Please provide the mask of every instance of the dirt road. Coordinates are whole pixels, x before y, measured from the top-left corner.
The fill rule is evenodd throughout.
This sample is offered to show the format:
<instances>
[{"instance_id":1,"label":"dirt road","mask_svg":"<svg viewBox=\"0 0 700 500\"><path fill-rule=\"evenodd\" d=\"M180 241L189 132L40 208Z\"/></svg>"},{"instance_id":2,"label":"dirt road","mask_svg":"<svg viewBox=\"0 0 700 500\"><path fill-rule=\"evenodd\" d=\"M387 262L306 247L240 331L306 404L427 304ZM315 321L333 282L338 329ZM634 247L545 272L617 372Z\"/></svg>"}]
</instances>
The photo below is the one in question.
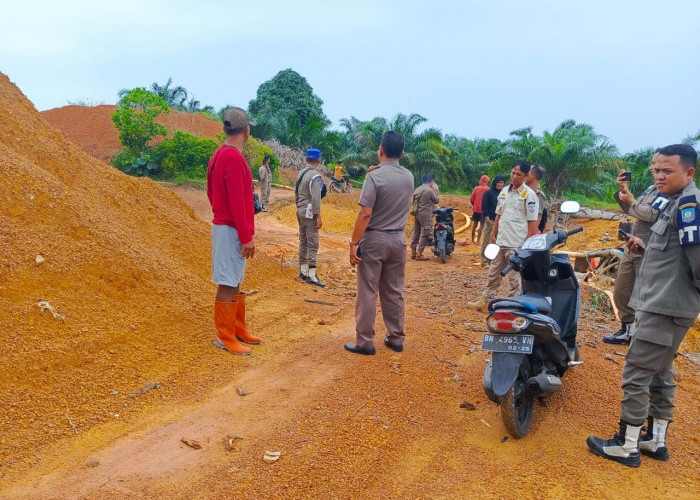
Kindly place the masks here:
<instances>
[{"instance_id":1,"label":"dirt road","mask_svg":"<svg viewBox=\"0 0 700 500\"><path fill-rule=\"evenodd\" d=\"M459 248L445 266L437 260L407 263L407 339L405 352L396 354L381 344L385 328L378 321L376 357L353 356L342 349L343 343L354 339L354 275L347 262L347 233L324 233L321 238L320 273L330 286L322 291L295 279L296 227L280 222L289 191L275 189L271 198L278 200L272 212L257 216L257 244L260 253L280 261L280 274L250 298L250 324L263 340L248 360L224 354L209 375L182 382L182 389L145 398L140 412L128 421L104 424L41 452L41 461L0 487L0 498L66 499L383 498L554 498L700 498L699 437L700 368L685 357L678 357L677 415L670 431L671 462L661 463L645 458L641 469L631 470L591 455L584 444L588 434L611 435L617 421L623 348L604 345L599 338L615 330L614 318L593 308L585 289L578 335L585 364L566 373L563 392L550 398L546 407L536 408L532 430L523 440L509 438L501 422L499 408L485 397L480 383L487 355L479 349L485 317L464 308L464 303L478 295L485 282L485 272L479 268L476 246ZM210 219L205 194L191 188L174 189L205 220ZM281 452L280 460L271 464L262 460L266 450ZM309 304L305 298L319 299L334 305ZM592 239L601 228L591 224L588 238ZM199 442L200 450L186 445L182 439ZM459 407L467 401L474 410Z\"/></svg>"}]
</instances>

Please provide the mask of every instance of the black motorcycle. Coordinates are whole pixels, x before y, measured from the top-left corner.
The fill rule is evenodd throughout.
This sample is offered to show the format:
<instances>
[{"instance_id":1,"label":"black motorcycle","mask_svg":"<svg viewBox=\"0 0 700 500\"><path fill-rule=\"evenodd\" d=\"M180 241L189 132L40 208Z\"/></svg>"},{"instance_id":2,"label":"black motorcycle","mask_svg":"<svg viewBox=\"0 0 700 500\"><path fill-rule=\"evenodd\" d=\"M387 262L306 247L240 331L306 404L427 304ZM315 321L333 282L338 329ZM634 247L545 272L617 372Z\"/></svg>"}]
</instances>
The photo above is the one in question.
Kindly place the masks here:
<instances>
[{"instance_id":1,"label":"black motorcycle","mask_svg":"<svg viewBox=\"0 0 700 500\"><path fill-rule=\"evenodd\" d=\"M447 262L447 257L453 252L455 247L454 230L454 218L452 213L454 209L453 207L441 207L443 208L433 209L432 212L435 216L435 221L433 229L433 236L432 241L433 249L433 253L438 256L443 264Z\"/></svg>"},{"instance_id":2,"label":"black motorcycle","mask_svg":"<svg viewBox=\"0 0 700 500\"><path fill-rule=\"evenodd\" d=\"M523 295L490 300L487 321L489 332L483 336L482 350L492 351L492 357L487 363L483 378L484 391L490 400L500 404L502 418L507 431L516 438L522 437L529 431L533 412L533 400L562 390L561 378L569 367L581 364L576 341L580 294L579 285L568 256L551 254L554 248L565 243L568 237L583 230L580 226L568 231L556 228L550 233L529 237L510 259L509 265L503 270L502 275L512 270L521 274ZM576 213L580 208L578 202L563 202L561 209L562 213ZM487 257L494 258L500 248L492 243L484 252Z\"/></svg>"}]
</instances>

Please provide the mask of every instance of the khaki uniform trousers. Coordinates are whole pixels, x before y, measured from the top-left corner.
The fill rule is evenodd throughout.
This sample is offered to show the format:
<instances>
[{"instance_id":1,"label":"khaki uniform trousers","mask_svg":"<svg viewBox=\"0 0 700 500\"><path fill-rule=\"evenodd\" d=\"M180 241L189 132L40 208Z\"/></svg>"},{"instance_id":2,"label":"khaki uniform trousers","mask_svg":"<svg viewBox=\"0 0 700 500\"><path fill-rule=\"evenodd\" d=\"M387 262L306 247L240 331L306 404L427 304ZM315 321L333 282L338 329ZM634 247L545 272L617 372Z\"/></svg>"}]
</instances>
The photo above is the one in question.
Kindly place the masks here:
<instances>
[{"instance_id":1,"label":"khaki uniform trousers","mask_svg":"<svg viewBox=\"0 0 700 500\"><path fill-rule=\"evenodd\" d=\"M515 253L515 249L504 248L502 247L497 255L491 262L487 275L487 285L483 295L488 299L492 299L498 296L499 288L502 280L501 271L510 263L509 258ZM509 282L507 296L515 296L520 294L521 283L519 274L514 271L510 271L507 275Z\"/></svg>"},{"instance_id":2,"label":"khaki uniform trousers","mask_svg":"<svg viewBox=\"0 0 700 500\"><path fill-rule=\"evenodd\" d=\"M432 222L432 213L426 214L417 213L415 217L410 247L413 251L417 249L417 253L422 253L431 234Z\"/></svg>"},{"instance_id":3,"label":"khaki uniform trousers","mask_svg":"<svg viewBox=\"0 0 700 500\"><path fill-rule=\"evenodd\" d=\"M635 310L628 305L632 292L637 273L638 273L641 261L641 257L634 258L629 252L625 252L623 256L620 260L614 287L613 296L614 303L618 310L618 314L621 322L627 324L633 323L635 318Z\"/></svg>"},{"instance_id":4,"label":"khaki uniform trousers","mask_svg":"<svg viewBox=\"0 0 700 500\"><path fill-rule=\"evenodd\" d=\"M403 294L406 256L405 235L403 231L367 231L360 243L362 261L357 265L356 328L356 344L361 347L373 347L377 296L379 294L382 315L387 331L387 337L392 345L402 345L405 337L404 328L405 307Z\"/></svg>"},{"instance_id":5,"label":"khaki uniform trousers","mask_svg":"<svg viewBox=\"0 0 700 500\"><path fill-rule=\"evenodd\" d=\"M489 264L489 260L485 258L483 254L487 245L490 243L490 239L494 224L494 221L489 218L489 219L484 222L483 240L481 246L481 262L482 266Z\"/></svg>"},{"instance_id":6,"label":"khaki uniform trousers","mask_svg":"<svg viewBox=\"0 0 700 500\"><path fill-rule=\"evenodd\" d=\"M264 206L265 205L269 204L270 200L270 184L271 184L269 180L267 180L260 183L261 193L261 202Z\"/></svg>"},{"instance_id":7,"label":"khaki uniform trousers","mask_svg":"<svg viewBox=\"0 0 700 500\"><path fill-rule=\"evenodd\" d=\"M673 380L675 371L673 363L680 345L688 330L693 325L694 319L678 318L640 311L638 311L635 320L635 334L632 340L623 370L622 377L623 398L621 402L621 419L631 425L643 425L648 415L658 419L672 420L674 407L673 403L676 385ZM658 331L673 332L671 344L667 346L644 340L652 337Z\"/></svg>"},{"instance_id":8,"label":"khaki uniform trousers","mask_svg":"<svg viewBox=\"0 0 700 500\"><path fill-rule=\"evenodd\" d=\"M299 226L299 265L308 264L310 268L316 268L317 256L319 245L319 231L316 227L316 222L317 216L314 216L313 219L308 219L302 214L297 213L297 218Z\"/></svg>"}]
</instances>

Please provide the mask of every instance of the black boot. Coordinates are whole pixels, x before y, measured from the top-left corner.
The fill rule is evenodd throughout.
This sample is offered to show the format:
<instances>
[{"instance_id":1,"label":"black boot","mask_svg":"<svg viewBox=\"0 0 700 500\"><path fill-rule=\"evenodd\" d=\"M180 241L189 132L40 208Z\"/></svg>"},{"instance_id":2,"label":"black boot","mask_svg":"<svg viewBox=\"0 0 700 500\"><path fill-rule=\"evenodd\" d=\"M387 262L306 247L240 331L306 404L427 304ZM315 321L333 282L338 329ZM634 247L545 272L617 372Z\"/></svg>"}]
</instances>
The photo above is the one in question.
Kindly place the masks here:
<instances>
[{"instance_id":1,"label":"black boot","mask_svg":"<svg viewBox=\"0 0 700 500\"><path fill-rule=\"evenodd\" d=\"M620 330L612 335L603 337L603 342L611 344L622 344L629 345L631 341L632 336L631 327L632 323L621 323L621 327Z\"/></svg>"},{"instance_id":2,"label":"black boot","mask_svg":"<svg viewBox=\"0 0 700 500\"><path fill-rule=\"evenodd\" d=\"M649 416L645 434L640 437L639 448L641 453L654 459L662 461L669 461L669 455L666 443L666 436L669 420L660 419Z\"/></svg>"},{"instance_id":3,"label":"black boot","mask_svg":"<svg viewBox=\"0 0 700 500\"><path fill-rule=\"evenodd\" d=\"M630 467L639 467L641 463L639 449L639 439L642 426L633 426L621 420L620 424L619 432L615 434L613 438L609 440L605 440L594 436L589 436L587 440L587 445L592 452L597 455L620 463Z\"/></svg>"}]
</instances>

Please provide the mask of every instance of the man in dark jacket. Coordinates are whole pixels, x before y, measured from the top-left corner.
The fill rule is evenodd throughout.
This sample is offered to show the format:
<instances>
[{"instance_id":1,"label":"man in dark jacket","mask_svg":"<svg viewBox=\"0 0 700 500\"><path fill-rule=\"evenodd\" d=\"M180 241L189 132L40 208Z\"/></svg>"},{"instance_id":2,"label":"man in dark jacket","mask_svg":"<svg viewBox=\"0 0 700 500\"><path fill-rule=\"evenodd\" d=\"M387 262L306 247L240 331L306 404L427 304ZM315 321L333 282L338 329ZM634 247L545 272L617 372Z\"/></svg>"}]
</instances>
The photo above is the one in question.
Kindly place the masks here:
<instances>
[{"instance_id":1,"label":"man in dark jacket","mask_svg":"<svg viewBox=\"0 0 700 500\"><path fill-rule=\"evenodd\" d=\"M486 247L489 243L491 234L496 216L495 211L496 209L498 196L504 185L505 178L502 174L497 174L492 181L491 188L483 195L481 207L484 215L484 233L481 248L481 267L485 267L489 265L489 260L484 257L483 253Z\"/></svg>"}]
</instances>

